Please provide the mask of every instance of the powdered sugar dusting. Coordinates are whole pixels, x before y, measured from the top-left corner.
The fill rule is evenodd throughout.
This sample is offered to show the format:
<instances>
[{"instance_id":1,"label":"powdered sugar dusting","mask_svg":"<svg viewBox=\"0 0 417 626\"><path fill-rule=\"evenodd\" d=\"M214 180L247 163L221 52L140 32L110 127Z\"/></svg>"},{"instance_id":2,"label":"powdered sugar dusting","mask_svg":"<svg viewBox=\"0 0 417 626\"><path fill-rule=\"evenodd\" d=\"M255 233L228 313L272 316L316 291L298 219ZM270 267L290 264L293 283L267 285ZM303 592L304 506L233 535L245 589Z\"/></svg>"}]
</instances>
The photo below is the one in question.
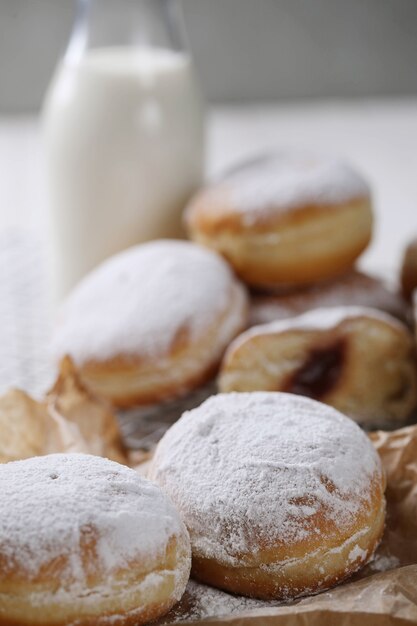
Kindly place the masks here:
<instances>
[{"instance_id":1,"label":"powdered sugar dusting","mask_svg":"<svg viewBox=\"0 0 417 626\"><path fill-rule=\"evenodd\" d=\"M339 159L310 153L283 152L275 155L243 164L224 179L230 191L235 209L245 214L245 222L256 222L260 217L285 211L310 204L329 205L351 201L359 198L371 196L369 187L361 175L348 164Z\"/></svg>"},{"instance_id":2,"label":"powdered sugar dusting","mask_svg":"<svg viewBox=\"0 0 417 626\"><path fill-rule=\"evenodd\" d=\"M349 553L348 558L349 562L352 562L358 560L356 559L361 559L362 563L367 556L367 552L359 547L357 544Z\"/></svg>"},{"instance_id":3,"label":"powdered sugar dusting","mask_svg":"<svg viewBox=\"0 0 417 626\"><path fill-rule=\"evenodd\" d=\"M170 612L167 619L161 620L161 623L175 623L179 621L183 621L202 620L207 618L220 617L224 617L257 609L268 608L279 605L278 602L265 601L239 596L235 596L214 588L190 580L187 586L186 593L182 602Z\"/></svg>"},{"instance_id":4,"label":"powdered sugar dusting","mask_svg":"<svg viewBox=\"0 0 417 626\"><path fill-rule=\"evenodd\" d=\"M401 563L398 557L391 555L377 554L371 563L369 567L372 572L383 572L400 567Z\"/></svg>"},{"instance_id":5,"label":"powdered sugar dusting","mask_svg":"<svg viewBox=\"0 0 417 626\"><path fill-rule=\"evenodd\" d=\"M225 330L219 322L219 336L228 335L228 341L242 324L245 296L244 290L235 279L227 263L215 253L189 242L161 240L134 247L111 258L86 277L72 293L63 307L53 343L53 352L57 358L69 353L78 365L90 360L105 360L121 355L165 357L177 337L183 332L193 340L203 336L208 327L224 315ZM233 310L233 297L237 299Z\"/></svg>"},{"instance_id":6,"label":"powdered sugar dusting","mask_svg":"<svg viewBox=\"0 0 417 626\"><path fill-rule=\"evenodd\" d=\"M382 281L377 278L353 271L333 281L312 286L290 294L262 296L255 296L252 301L251 314L251 324L261 324L298 315L310 310L321 307L334 307L348 305L371 307L385 311L401 319L406 319L406 305L399 294L387 288Z\"/></svg>"},{"instance_id":7,"label":"powdered sugar dusting","mask_svg":"<svg viewBox=\"0 0 417 626\"><path fill-rule=\"evenodd\" d=\"M380 460L369 440L356 424L332 408L306 398L282 393L257 392L220 394L209 399L198 408L188 412L165 434L157 449L150 472L151 476L163 486L179 509L190 532L193 550L198 554L235 566L245 563L242 558L251 553L260 541L265 546L297 544L308 536L320 533L325 518L327 539L351 527L359 509L368 506L369 483L372 478L382 474Z\"/></svg>"},{"instance_id":8,"label":"powdered sugar dusting","mask_svg":"<svg viewBox=\"0 0 417 626\"><path fill-rule=\"evenodd\" d=\"M329 330L348 320L361 318L365 318L379 321L389 325L403 332L408 332L406 326L401 322L387 313L376 309L360 306L337 306L333 307L320 307L294 317L280 320L273 321L267 324L263 324L253 327L239 335L231 345L228 351L232 351L248 339L252 337L264 334L285 332L291 330Z\"/></svg>"},{"instance_id":9,"label":"powdered sugar dusting","mask_svg":"<svg viewBox=\"0 0 417 626\"><path fill-rule=\"evenodd\" d=\"M116 569L127 567L133 559L157 557L164 554L170 537L184 537L185 530L174 507L157 486L144 479L131 469L100 457L78 454L55 454L0 465L0 489L2 496L0 511L0 552L11 567L18 566L28 577L36 577L42 567L59 558L67 560L62 585L75 582L81 586L86 577L85 565L82 558L81 548L93 535L96 541L96 563L106 576ZM2 575L8 575L4 564Z\"/></svg>"}]
</instances>

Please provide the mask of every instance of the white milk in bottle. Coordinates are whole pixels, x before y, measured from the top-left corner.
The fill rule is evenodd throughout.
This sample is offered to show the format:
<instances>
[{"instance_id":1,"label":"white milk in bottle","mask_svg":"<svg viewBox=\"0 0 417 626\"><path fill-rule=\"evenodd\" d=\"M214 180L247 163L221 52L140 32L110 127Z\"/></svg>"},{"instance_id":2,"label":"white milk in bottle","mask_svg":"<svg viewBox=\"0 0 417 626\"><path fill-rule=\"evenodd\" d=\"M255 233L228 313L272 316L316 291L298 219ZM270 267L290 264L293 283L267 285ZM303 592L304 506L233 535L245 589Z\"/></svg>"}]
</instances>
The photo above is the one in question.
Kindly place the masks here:
<instances>
[{"instance_id":1,"label":"white milk in bottle","mask_svg":"<svg viewBox=\"0 0 417 626\"><path fill-rule=\"evenodd\" d=\"M185 203L201 182L203 167L203 113L190 56L187 52L156 46L111 46L87 48L75 61L70 56L61 62L46 98L44 110L44 130L50 197L55 296L59 300L83 275L108 256L130 246L154 238L182 236L181 216Z\"/></svg>"}]
</instances>

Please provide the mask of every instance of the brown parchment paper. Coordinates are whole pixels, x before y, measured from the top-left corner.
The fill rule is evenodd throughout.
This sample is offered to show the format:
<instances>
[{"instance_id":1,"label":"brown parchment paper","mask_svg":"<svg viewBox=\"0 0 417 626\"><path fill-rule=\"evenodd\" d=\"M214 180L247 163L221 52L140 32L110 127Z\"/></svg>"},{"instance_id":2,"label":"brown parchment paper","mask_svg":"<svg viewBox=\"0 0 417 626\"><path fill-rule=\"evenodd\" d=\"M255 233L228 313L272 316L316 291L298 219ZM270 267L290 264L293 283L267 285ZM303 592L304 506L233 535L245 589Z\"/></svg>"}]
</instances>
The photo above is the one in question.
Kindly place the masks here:
<instances>
[{"instance_id":1,"label":"brown parchment paper","mask_svg":"<svg viewBox=\"0 0 417 626\"><path fill-rule=\"evenodd\" d=\"M417 624L417 426L410 426L394 432L377 432L370 435L381 457L387 477L387 518L384 536L373 561L351 581L324 593L283 605L236 597L191 581L182 600L159 624L188 624L197 623L207 626L214 624L270 626L375 626Z\"/></svg>"},{"instance_id":2,"label":"brown parchment paper","mask_svg":"<svg viewBox=\"0 0 417 626\"><path fill-rule=\"evenodd\" d=\"M0 397L0 463L28 458L34 456L60 452L79 452L100 455L125 464L129 463L129 457L124 445L116 417L107 403L90 392L81 381L70 359L64 359L56 383L43 401L37 401L21 390L12 389Z\"/></svg>"}]
</instances>

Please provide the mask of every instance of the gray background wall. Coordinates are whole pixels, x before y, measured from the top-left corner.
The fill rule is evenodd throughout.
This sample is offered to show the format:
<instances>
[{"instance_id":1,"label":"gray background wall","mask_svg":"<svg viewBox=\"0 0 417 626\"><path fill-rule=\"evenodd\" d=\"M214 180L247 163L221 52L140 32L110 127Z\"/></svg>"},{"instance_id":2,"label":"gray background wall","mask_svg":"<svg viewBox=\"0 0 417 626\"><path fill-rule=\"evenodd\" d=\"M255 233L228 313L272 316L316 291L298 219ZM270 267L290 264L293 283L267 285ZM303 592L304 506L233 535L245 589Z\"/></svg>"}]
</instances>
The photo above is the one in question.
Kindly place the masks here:
<instances>
[{"instance_id":1,"label":"gray background wall","mask_svg":"<svg viewBox=\"0 0 417 626\"><path fill-rule=\"evenodd\" d=\"M206 94L213 101L249 101L304 97L347 97L417 93L417 0L182 0L192 47ZM23 112L37 109L55 64L68 38L74 11L73 0L0 0L0 112Z\"/></svg>"}]
</instances>

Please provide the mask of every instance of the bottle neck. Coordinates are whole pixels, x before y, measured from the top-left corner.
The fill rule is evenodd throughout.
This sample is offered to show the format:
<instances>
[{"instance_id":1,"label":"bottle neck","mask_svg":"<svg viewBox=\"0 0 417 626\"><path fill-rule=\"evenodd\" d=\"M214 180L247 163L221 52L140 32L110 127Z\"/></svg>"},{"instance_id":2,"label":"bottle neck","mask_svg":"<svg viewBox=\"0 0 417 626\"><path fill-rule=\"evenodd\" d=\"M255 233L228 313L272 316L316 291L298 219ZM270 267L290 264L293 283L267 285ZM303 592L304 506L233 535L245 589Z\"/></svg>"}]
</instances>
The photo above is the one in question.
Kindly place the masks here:
<instances>
[{"instance_id":1,"label":"bottle neck","mask_svg":"<svg viewBox=\"0 0 417 626\"><path fill-rule=\"evenodd\" d=\"M177 0L78 0L76 19L65 58L70 62L77 61L85 54L88 49L107 47L126 47L149 48L156 47L170 50L183 51L188 49L186 38L182 12Z\"/></svg>"}]
</instances>

